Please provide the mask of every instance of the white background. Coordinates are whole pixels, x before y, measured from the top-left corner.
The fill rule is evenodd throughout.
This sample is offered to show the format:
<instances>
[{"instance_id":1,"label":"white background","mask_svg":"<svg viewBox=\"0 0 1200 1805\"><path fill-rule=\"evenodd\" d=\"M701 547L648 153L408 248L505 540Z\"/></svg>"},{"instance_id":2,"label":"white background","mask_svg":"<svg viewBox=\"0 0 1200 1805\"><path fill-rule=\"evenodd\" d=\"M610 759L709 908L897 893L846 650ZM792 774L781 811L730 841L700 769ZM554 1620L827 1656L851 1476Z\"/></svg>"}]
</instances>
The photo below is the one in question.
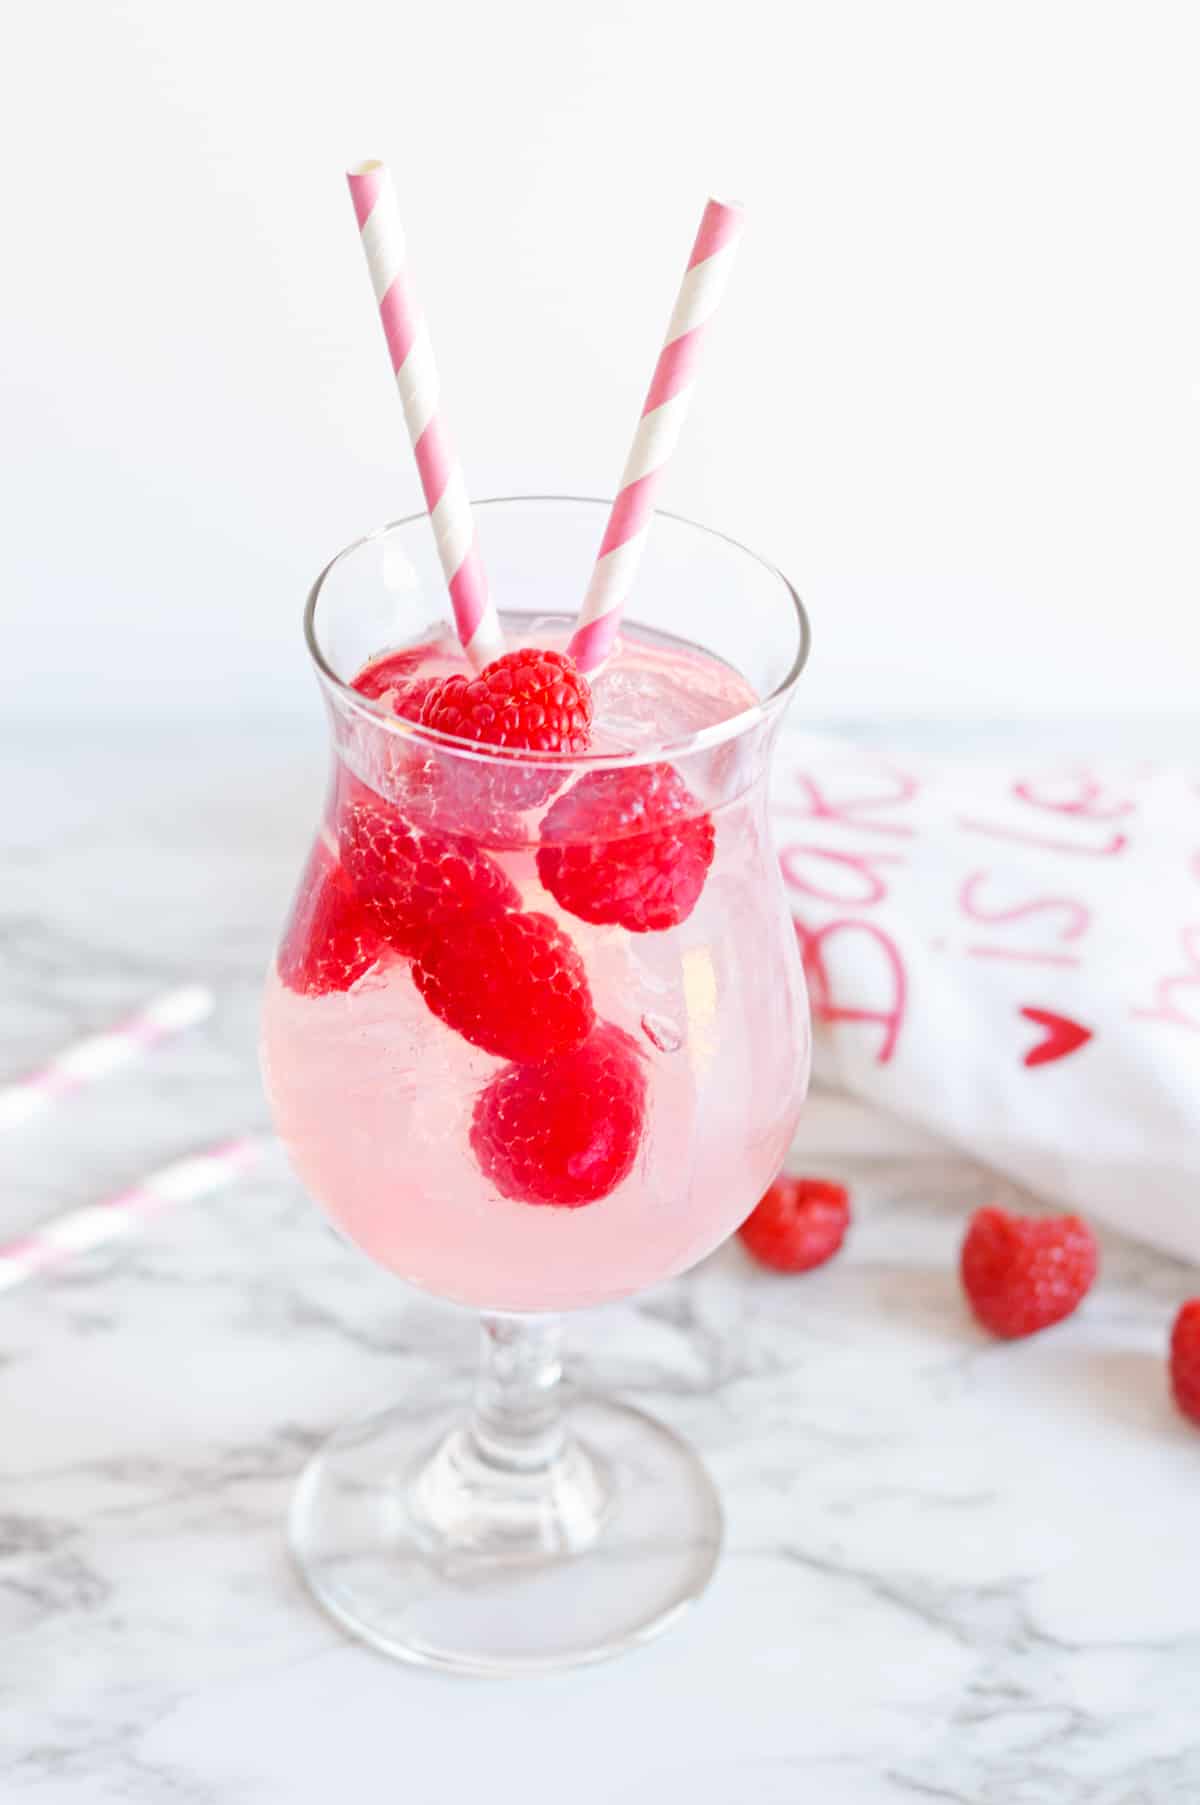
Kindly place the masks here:
<instances>
[{"instance_id":1,"label":"white background","mask_svg":"<svg viewBox=\"0 0 1200 1805\"><path fill-rule=\"evenodd\" d=\"M712 188L747 201L751 225L664 503L732 531L784 564L807 596L819 637L806 695L812 712L1152 710L1191 706L1200 669L1197 407L1200 398L1199 117L1192 5L748 0L720 7L680 0L433 0L428 4L49 0L10 17L0 79L3 263L4 706L45 710L47 696L84 711L308 706L297 613L314 570L347 538L420 502L343 183L344 165L373 154L392 163L471 488L612 492L704 196Z\"/></svg>"}]
</instances>

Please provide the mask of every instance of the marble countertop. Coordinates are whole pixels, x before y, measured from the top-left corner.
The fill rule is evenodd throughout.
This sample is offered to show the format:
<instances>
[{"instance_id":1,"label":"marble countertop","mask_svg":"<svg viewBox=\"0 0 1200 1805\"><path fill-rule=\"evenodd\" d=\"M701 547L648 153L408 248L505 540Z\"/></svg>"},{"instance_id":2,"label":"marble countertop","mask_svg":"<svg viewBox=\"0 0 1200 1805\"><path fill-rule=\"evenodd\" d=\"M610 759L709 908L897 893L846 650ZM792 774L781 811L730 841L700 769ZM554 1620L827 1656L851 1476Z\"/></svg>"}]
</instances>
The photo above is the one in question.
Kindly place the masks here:
<instances>
[{"instance_id":1,"label":"marble countertop","mask_svg":"<svg viewBox=\"0 0 1200 1805\"><path fill-rule=\"evenodd\" d=\"M404 1290L337 1241L274 1158L231 1192L160 1219L143 1235L0 1299L0 1798L8 1805L327 1805L331 1801L560 1805L925 1805L1154 1805L1200 1799L1200 1600L1196 1588L1200 1439L1170 1409L1161 1362L1165 1325L1195 1272L1108 1235L1102 1284L1074 1322L1029 1343L993 1344L974 1329L960 1301L953 1265L965 1210L1012 1189L924 1144L873 1156L869 1133L839 1131L837 1108L814 1111L810 1157L854 1184L857 1224L843 1257L803 1281L768 1277L730 1245L679 1282L571 1325L574 1371L651 1409L696 1442L720 1486L727 1511L727 1554L709 1595L670 1635L623 1661L540 1680L464 1682L405 1669L346 1641L316 1610L290 1569L281 1531L290 1485L308 1451L345 1416L413 1389L465 1393L476 1347L469 1317ZM198 977L219 993L212 1022L0 1143L0 1231L19 1233L61 1208L100 1197L179 1153L266 1121L253 1055L258 984L313 812L324 752L318 720L241 733L226 726L120 730L44 722L2 743L11 782L0 830L0 1073L15 1073L172 983Z\"/></svg>"}]
</instances>

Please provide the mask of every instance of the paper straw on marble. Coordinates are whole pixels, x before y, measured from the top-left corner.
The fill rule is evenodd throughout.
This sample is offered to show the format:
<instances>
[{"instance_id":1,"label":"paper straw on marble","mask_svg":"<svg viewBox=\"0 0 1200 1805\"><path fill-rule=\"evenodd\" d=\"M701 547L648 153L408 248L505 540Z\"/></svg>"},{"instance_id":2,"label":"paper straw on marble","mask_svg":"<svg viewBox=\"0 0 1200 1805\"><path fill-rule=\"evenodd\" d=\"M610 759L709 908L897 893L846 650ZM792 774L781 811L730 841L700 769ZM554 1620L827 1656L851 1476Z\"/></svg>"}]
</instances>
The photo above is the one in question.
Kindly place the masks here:
<instances>
[{"instance_id":1,"label":"paper straw on marble","mask_svg":"<svg viewBox=\"0 0 1200 1805\"><path fill-rule=\"evenodd\" d=\"M471 663L478 669L504 652L499 620L479 554L475 525L463 476L442 412L439 381L428 330L408 268L405 238L391 176L382 162L369 161L348 172L347 178L382 325L452 607L458 637Z\"/></svg>"},{"instance_id":2,"label":"paper straw on marble","mask_svg":"<svg viewBox=\"0 0 1200 1805\"><path fill-rule=\"evenodd\" d=\"M103 1245L130 1235L151 1217L169 1208L194 1201L228 1186L257 1163L272 1142L270 1137L241 1137L179 1159L155 1171L136 1184L99 1203L80 1207L54 1218L31 1233L0 1245L0 1292L14 1288L37 1275Z\"/></svg>"},{"instance_id":3,"label":"paper straw on marble","mask_svg":"<svg viewBox=\"0 0 1200 1805\"><path fill-rule=\"evenodd\" d=\"M569 649L582 671L595 671L609 655L618 632L623 608L634 582L651 524L657 491L680 435L692 396L700 355L709 325L725 289L743 227L742 208L712 198L707 203L674 308Z\"/></svg>"},{"instance_id":4,"label":"paper straw on marble","mask_svg":"<svg viewBox=\"0 0 1200 1805\"><path fill-rule=\"evenodd\" d=\"M203 985L186 985L163 994L137 1013L111 1029L78 1040L41 1067L15 1081L0 1086L0 1129L17 1125L41 1113L58 1100L123 1068L170 1036L195 1026L209 1016L214 1004L212 992Z\"/></svg>"}]
</instances>

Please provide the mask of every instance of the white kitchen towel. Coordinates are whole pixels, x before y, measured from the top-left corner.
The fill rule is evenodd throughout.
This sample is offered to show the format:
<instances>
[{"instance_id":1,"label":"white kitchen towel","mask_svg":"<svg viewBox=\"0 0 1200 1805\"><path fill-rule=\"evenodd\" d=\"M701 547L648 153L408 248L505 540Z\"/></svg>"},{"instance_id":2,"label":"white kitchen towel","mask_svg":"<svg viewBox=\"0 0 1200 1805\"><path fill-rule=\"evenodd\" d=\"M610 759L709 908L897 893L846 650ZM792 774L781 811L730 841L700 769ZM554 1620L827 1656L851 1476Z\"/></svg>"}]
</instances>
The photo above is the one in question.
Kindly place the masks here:
<instances>
[{"instance_id":1,"label":"white kitchen towel","mask_svg":"<svg viewBox=\"0 0 1200 1805\"><path fill-rule=\"evenodd\" d=\"M786 733L779 752L773 798L775 834L817 1021L817 1072L822 1079L957 1146L1053 1201L1095 1216L1168 1251L1200 1262L1200 772L1152 764L1031 768L893 756L852 742Z\"/></svg>"}]
</instances>

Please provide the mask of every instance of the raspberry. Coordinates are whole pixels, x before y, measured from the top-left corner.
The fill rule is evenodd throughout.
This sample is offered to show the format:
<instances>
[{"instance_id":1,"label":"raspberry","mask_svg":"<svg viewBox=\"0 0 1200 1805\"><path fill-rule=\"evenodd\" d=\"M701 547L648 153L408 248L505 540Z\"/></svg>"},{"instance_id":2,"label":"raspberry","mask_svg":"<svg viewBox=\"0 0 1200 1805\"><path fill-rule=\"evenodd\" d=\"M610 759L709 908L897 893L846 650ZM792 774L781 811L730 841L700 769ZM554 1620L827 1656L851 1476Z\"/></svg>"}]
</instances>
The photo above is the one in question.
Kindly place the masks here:
<instances>
[{"instance_id":1,"label":"raspberry","mask_svg":"<svg viewBox=\"0 0 1200 1805\"><path fill-rule=\"evenodd\" d=\"M491 746L567 755L585 752L591 740L592 706L590 686L567 654L529 648L508 653L491 662L474 678L456 675L443 679L422 709L423 724L436 730Z\"/></svg>"},{"instance_id":2,"label":"raspberry","mask_svg":"<svg viewBox=\"0 0 1200 1805\"><path fill-rule=\"evenodd\" d=\"M341 867L334 861L323 841L318 839L303 874L278 955L278 973L285 986L301 995L316 996L346 991L375 964L385 948L375 921L353 892Z\"/></svg>"},{"instance_id":3,"label":"raspberry","mask_svg":"<svg viewBox=\"0 0 1200 1805\"><path fill-rule=\"evenodd\" d=\"M565 910L592 924L617 924L633 932L661 931L676 926L689 916L701 892L714 856L714 824L670 765L656 764L588 773L551 806L541 826L542 845L536 860L542 884Z\"/></svg>"},{"instance_id":4,"label":"raspberry","mask_svg":"<svg viewBox=\"0 0 1200 1805\"><path fill-rule=\"evenodd\" d=\"M339 812L339 839L343 865L363 906L370 912L381 935L396 951L413 953L432 931L443 931L456 920L497 915L520 906L520 894L502 869L469 839L414 827L397 811L357 786L350 792L353 797Z\"/></svg>"},{"instance_id":5,"label":"raspberry","mask_svg":"<svg viewBox=\"0 0 1200 1805\"><path fill-rule=\"evenodd\" d=\"M496 1076L476 1100L470 1136L472 1149L485 1176L503 1196L525 1203L575 1208L594 1202L612 1192L632 1171L643 1131L646 1085L641 1053L631 1038L616 1026L601 1022L581 1048L542 1065L509 1065Z\"/></svg>"},{"instance_id":6,"label":"raspberry","mask_svg":"<svg viewBox=\"0 0 1200 1805\"><path fill-rule=\"evenodd\" d=\"M747 1250L762 1264L780 1272L804 1272L824 1264L841 1248L851 1217L848 1191L842 1185L823 1179L782 1176L774 1182L738 1232Z\"/></svg>"},{"instance_id":7,"label":"raspberry","mask_svg":"<svg viewBox=\"0 0 1200 1805\"><path fill-rule=\"evenodd\" d=\"M448 753L440 759L437 780L449 813L502 815L543 806L563 786L565 771L521 765L521 751L569 755L584 751L590 742L592 707L590 688L567 655L530 649L504 654L471 679L457 674L442 680L422 708L422 722L426 726L476 742L494 754L488 763Z\"/></svg>"},{"instance_id":8,"label":"raspberry","mask_svg":"<svg viewBox=\"0 0 1200 1805\"><path fill-rule=\"evenodd\" d=\"M420 722L425 703L437 686L438 679L430 677L416 677L396 684L387 694L385 699L395 715L415 723Z\"/></svg>"},{"instance_id":9,"label":"raspberry","mask_svg":"<svg viewBox=\"0 0 1200 1805\"><path fill-rule=\"evenodd\" d=\"M1098 1248L1091 1230L1079 1216L1037 1218L1016 1216L994 1207L977 1210L970 1220L961 1250L961 1278L971 1308L982 1325L999 1338L1017 1338L1037 1332L1071 1315L1090 1289L1098 1267Z\"/></svg>"},{"instance_id":10,"label":"raspberry","mask_svg":"<svg viewBox=\"0 0 1200 1805\"><path fill-rule=\"evenodd\" d=\"M1172 1392L1180 1411L1194 1422L1200 1425L1200 1297L1184 1302L1176 1316L1171 1333L1169 1367Z\"/></svg>"},{"instance_id":11,"label":"raspberry","mask_svg":"<svg viewBox=\"0 0 1200 1805\"><path fill-rule=\"evenodd\" d=\"M438 679L415 675L421 664L425 662L434 648L425 644L386 654L365 666L352 681L351 687L369 699L378 701L399 717L418 722L427 696L438 686Z\"/></svg>"},{"instance_id":12,"label":"raspberry","mask_svg":"<svg viewBox=\"0 0 1200 1805\"><path fill-rule=\"evenodd\" d=\"M414 980L431 1011L473 1044L501 1058L532 1064L573 1050L585 1040L594 1025L595 1014L583 962L574 945L549 916L533 913L512 913L486 918L467 918L450 922L422 945L411 967Z\"/></svg>"},{"instance_id":13,"label":"raspberry","mask_svg":"<svg viewBox=\"0 0 1200 1805\"><path fill-rule=\"evenodd\" d=\"M350 682L350 687L371 700L381 699L396 683L411 678L430 653L427 645L416 645L381 654L364 665Z\"/></svg>"}]
</instances>

